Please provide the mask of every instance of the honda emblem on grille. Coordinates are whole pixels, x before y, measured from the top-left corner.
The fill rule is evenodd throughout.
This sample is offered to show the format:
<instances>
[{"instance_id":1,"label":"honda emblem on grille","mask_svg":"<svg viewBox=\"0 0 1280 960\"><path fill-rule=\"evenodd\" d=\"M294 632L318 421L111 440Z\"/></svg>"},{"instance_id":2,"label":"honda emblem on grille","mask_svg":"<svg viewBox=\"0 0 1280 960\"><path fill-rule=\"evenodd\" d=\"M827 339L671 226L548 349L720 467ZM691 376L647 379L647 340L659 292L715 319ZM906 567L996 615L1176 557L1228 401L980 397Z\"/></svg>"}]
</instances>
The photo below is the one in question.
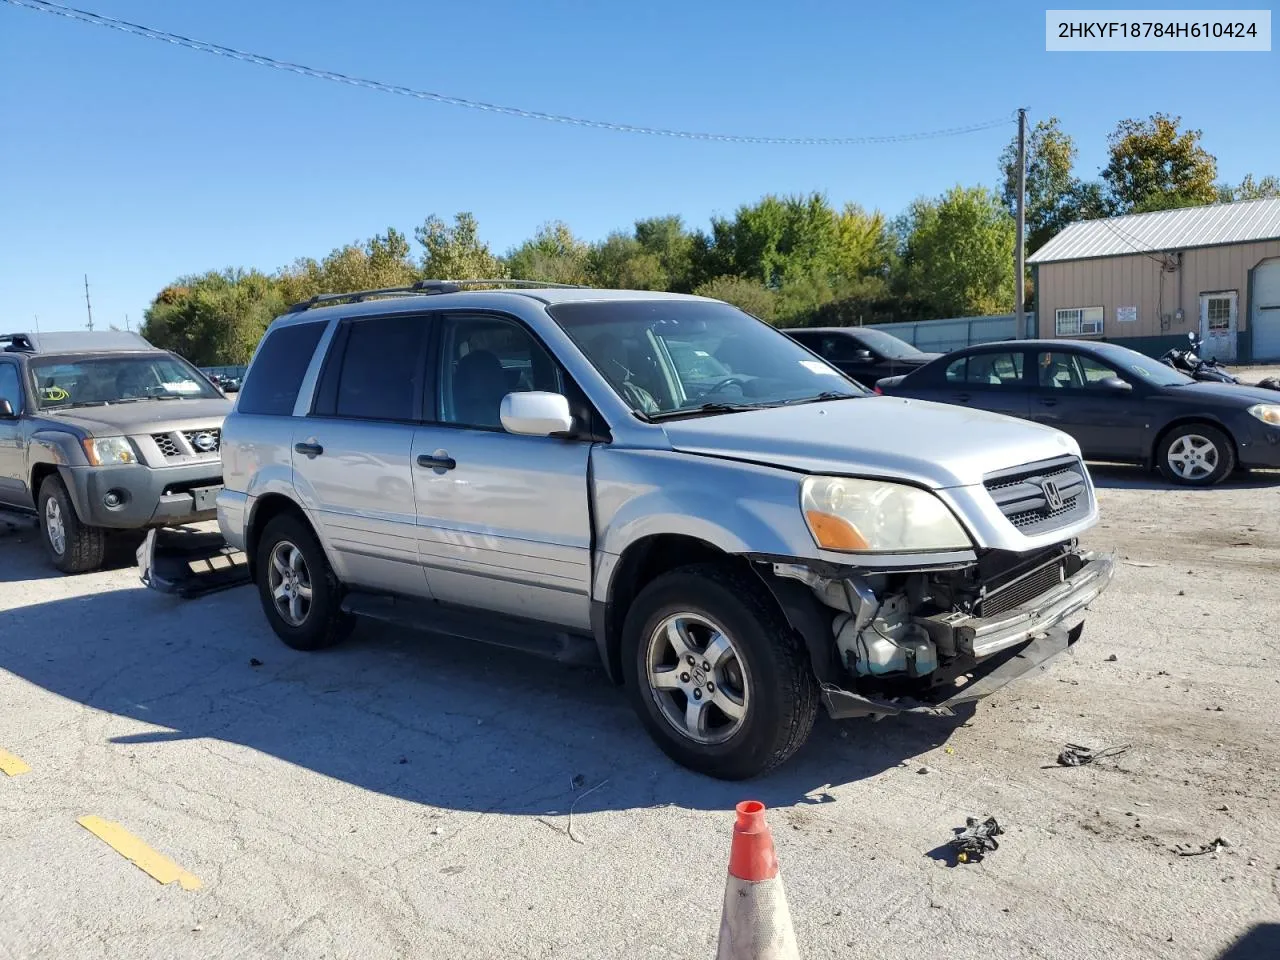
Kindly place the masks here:
<instances>
[{"instance_id":1,"label":"honda emblem on grille","mask_svg":"<svg viewBox=\"0 0 1280 960\"><path fill-rule=\"evenodd\" d=\"M202 432L192 437L192 445L198 450L202 452L210 452L217 448L217 440L214 435L208 432Z\"/></svg>"},{"instance_id":2,"label":"honda emblem on grille","mask_svg":"<svg viewBox=\"0 0 1280 960\"><path fill-rule=\"evenodd\" d=\"M1060 492L1055 482L1048 479L1040 480L1040 485L1045 497L1049 511L1055 511L1062 508L1064 503Z\"/></svg>"}]
</instances>

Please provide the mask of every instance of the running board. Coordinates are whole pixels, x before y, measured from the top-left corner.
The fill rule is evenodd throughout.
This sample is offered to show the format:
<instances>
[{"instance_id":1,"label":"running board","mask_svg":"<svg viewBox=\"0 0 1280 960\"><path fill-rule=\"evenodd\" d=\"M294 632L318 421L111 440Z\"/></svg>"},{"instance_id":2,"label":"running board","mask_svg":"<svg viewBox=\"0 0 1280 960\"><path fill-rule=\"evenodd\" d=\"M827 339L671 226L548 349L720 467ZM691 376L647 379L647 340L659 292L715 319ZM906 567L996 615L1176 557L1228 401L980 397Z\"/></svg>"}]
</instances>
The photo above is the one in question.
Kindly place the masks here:
<instances>
[{"instance_id":1,"label":"running board","mask_svg":"<svg viewBox=\"0 0 1280 960\"><path fill-rule=\"evenodd\" d=\"M250 577L247 559L244 553L228 545L219 533L180 528L154 528L148 531L145 541L136 552L140 579L150 589L189 599L250 583Z\"/></svg>"},{"instance_id":2,"label":"running board","mask_svg":"<svg viewBox=\"0 0 1280 960\"><path fill-rule=\"evenodd\" d=\"M413 599L351 590L344 598L342 608L344 612L419 631L444 635L508 648L569 664L594 665L599 663L599 655L595 641L591 636L575 634L551 625L443 604L437 601Z\"/></svg>"}]
</instances>

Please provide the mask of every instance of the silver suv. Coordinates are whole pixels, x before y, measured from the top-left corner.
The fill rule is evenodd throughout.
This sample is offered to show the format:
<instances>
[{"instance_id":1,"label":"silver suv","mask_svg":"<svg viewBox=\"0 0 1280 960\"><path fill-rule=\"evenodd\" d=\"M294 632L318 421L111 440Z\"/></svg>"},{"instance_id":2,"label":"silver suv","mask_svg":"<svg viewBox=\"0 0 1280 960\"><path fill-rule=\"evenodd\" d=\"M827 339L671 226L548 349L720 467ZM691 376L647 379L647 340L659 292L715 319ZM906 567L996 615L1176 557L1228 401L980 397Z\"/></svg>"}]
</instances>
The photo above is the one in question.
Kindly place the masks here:
<instances>
[{"instance_id":1,"label":"silver suv","mask_svg":"<svg viewBox=\"0 0 1280 960\"><path fill-rule=\"evenodd\" d=\"M977 411L872 395L798 343L730 305L695 296L543 287L466 291L457 283L425 282L404 290L315 299L274 321L259 349L223 433L224 488L217 499L219 525L230 549L244 551L268 621L286 645L311 651L340 641L362 615L576 660L585 648L628 693L643 724L672 759L723 779L754 776L782 762L805 742L820 704L834 717L946 712L957 703L976 700L1070 647L1081 635L1084 609L1112 579L1112 559L1079 551L1075 538L1097 521L1093 486L1073 440L1050 428Z\"/></svg>"}]
</instances>

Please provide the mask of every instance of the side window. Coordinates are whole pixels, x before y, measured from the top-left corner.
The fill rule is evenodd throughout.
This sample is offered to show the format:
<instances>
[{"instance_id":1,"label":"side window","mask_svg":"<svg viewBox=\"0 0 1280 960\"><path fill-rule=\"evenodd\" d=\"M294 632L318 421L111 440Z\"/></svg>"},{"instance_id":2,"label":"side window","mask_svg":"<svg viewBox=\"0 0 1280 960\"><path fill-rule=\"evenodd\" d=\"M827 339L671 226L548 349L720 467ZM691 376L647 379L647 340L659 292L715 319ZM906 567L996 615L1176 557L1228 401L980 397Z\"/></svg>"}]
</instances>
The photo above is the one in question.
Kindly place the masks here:
<instances>
[{"instance_id":1,"label":"side window","mask_svg":"<svg viewBox=\"0 0 1280 960\"><path fill-rule=\"evenodd\" d=\"M1120 376L1116 369L1093 357L1074 353L1057 351L1039 353L1037 360L1038 379L1041 387L1049 389L1074 389L1078 390L1095 389L1099 381Z\"/></svg>"},{"instance_id":2,"label":"side window","mask_svg":"<svg viewBox=\"0 0 1280 960\"><path fill-rule=\"evenodd\" d=\"M482 428L501 429L500 403L508 393L533 391L564 392L564 377L557 363L524 327L513 321L488 315L446 315L443 320L439 377L439 419L443 422Z\"/></svg>"},{"instance_id":3,"label":"side window","mask_svg":"<svg viewBox=\"0 0 1280 960\"><path fill-rule=\"evenodd\" d=\"M948 365L945 370L944 377L947 383L961 384L966 382L967 372L968 357L961 357Z\"/></svg>"},{"instance_id":4,"label":"side window","mask_svg":"<svg viewBox=\"0 0 1280 960\"><path fill-rule=\"evenodd\" d=\"M429 323L423 316L411 314L397 314L389 316L350 321L344 344L333 397L333 413L340 417L371 420L408 421L419 419L424 375L426 370L425 353Z\"/></svg>"},{"instance_id":5,"label":"side window","mask_svg":"<svg viewBox=\"0 0 1280 960\"><path fill-rule=\"evenodd\" d=\"M249 375L241 390L237 404L237 411L243 414L281 416L291 416L301 384L326 324L318 321L279 327L268 333L264 342L260 345Z\"/></svg>"},{"instance_id":6,"label":"side window","mask_svg":"<svg viewBox=\"0 0 1280 960\"><path fill-rule=\"evenodd\" d=\"M19 384L18 368L12 363L0 362L0 400L8 400L15 414L21 411L21 392Z\"/></svg>"},{"instance_id":7,"label":"side window","mask_svg":"<svg viewBox=\"0 0 1280 960\"><path fill-rule=\"evenodd\" d=\"M823 357L833 362L856 362L858 358L854 355L866 348L851 336L837 336L824 337L820 353Z\"/></svg>"},{"instance_id":8,"label":"side window","mask_svg":"<svg viewBox=\"0 0 1280 960\"><path fill-rule=\"evenodd\" d=\"M1019 352L985 352L968 355L963 381L966 385L1005 388L1015 388L1021 386L1023 374L1023 354ZM948 368L948 380L952 381L951 372L955 364Z\"/></svg>"}]
</instances>

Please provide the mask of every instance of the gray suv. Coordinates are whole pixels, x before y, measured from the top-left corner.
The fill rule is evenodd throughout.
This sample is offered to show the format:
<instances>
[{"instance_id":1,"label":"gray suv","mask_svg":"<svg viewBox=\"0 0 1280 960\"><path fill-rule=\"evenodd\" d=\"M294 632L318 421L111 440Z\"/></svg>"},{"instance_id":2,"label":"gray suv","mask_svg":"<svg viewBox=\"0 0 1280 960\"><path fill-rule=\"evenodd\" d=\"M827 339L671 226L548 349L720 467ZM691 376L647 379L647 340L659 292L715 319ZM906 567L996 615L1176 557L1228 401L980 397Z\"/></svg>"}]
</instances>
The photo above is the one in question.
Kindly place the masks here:
<instances>
[{"instance_id":1,"label":"gray suv","mask_svg":"<svg viewBox=\"0 0 1280 960\"><path fill-rule=\"evenodd\" d=\"M133 530L214 518L216 495L221 486L220 429L231 404L201 373L177 355L157 349L137 334L117 331L0 335L0 511L33 515L39 519L43 543L53 564L64 573L82 573L102 566L109 531Z\"/></svg>"},{"instance_id":2,"label":"gray suv","mask_svg":"<svg viewBox=\"0 0 1280 960\"><path fill-rule=\"evenodd\" d=\"M273 322L259 348L223 433L224 487L217 500L222 552L243 551L268 621L285 644L309 651L336 643L362 615L573 660L597 656L611 680L624 685L644 726L672 759L722 779L750 777L780 764L804 743L821 705L834 717L934 713L980 698L1073 645L1081 635L1084 609L1111 581L1112 559L1080 551L1075 538L1097 521L1093 486L1074 440L1050 428L976 411L872 395L814 354L768 325L722 302L684 295L543 287L477 290L434 280L407 289L313 299ZM155 540L140 554L144 579L160 589L181 589L168 577Z\"/></svg>"}]
</instances>

